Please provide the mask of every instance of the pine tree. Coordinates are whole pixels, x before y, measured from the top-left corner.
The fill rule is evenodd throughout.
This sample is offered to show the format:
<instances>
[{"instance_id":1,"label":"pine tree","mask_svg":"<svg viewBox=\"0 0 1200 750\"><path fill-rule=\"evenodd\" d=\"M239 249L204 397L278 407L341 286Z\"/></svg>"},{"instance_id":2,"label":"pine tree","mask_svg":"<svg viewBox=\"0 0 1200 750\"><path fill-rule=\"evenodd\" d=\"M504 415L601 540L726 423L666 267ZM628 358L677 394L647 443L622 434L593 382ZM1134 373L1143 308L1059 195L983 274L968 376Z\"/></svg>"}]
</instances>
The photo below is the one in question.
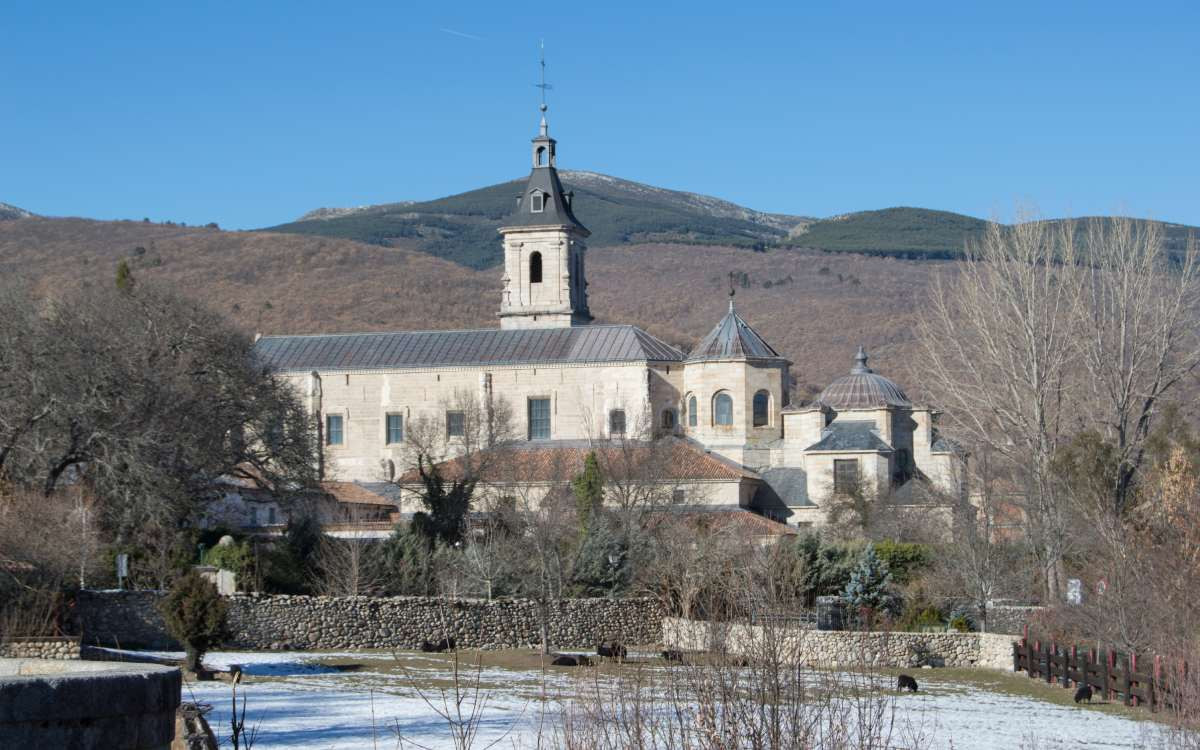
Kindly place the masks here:
<instances>
[{"instance_id":1,"label":"pine tree","mask_svg":"<svg viewBox=\"0 0 1200 750\"><path fill-rule=\"evenodd\" d=\"M587 533L591 516L602 507L603 497L603 478L595 452L589 452L585 459L583 472L572 479L571 486L576 498L577 513L582 533Z\"/></svg>"},{"instance_id":2,"label":"pine tree","mask_svg":"<svg viewBox=\"0 0 1200 750\"><path fill-rule=\"evenodd\" d=\"M187 669L198 674L202 671L202 656L226 634L225 624L227 606L214 585L193 570L179 579L159 607L169 634L181 643L185 649Z\"/></svg>"},{"instance_id":3,"label":"pine tree","mask_svg":"<svg viewBox=\"0 0 1200 750\"><path fill-rule=\"evenodd\" d=\"M842 597L851 608L863 613L869 619L874 613L891 609L895 603L895 597L891 590L892 580L887 564L877 556L873 546L868 545L864 550L859 560L858 566L852 573L843 593Z\"/></svg>"},{"instance_id":4,"label":"pine tree","mask_svg":"<svg viewBox=\"0 0 1200 750\"><path fill-rule=\"evenodd\" d=\"M429 541L430 545L437 541L451 546L461 541L465 530L466 519L475 485L475 479L451 480L448 484L435 463L430 461L427 469L424 457L418 457L418 471L424 487L419 497L427 511L414 513L411 527Z\"/></svg>"},{"instance_id":5,"label":"pine tree","mask_svg":"<svg viewBox=\"0 0 1200 750\"><path fill-rule=\"evenodd\" d=\"M131 292L134 286L135 282L132 272L127 261L122 258L117 267L115 283L118 290L125 293Z\"/></svg>"}]
</instances>

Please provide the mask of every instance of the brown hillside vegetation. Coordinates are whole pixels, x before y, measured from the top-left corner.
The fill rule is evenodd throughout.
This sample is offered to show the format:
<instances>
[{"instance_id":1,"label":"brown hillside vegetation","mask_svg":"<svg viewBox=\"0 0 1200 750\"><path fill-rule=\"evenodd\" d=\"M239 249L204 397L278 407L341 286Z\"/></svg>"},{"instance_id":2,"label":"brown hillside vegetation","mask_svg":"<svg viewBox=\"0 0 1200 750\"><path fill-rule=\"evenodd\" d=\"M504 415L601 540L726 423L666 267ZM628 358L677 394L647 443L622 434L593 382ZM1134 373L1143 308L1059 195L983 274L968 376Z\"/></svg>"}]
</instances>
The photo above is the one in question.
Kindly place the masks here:
<instances>
[{"instance_id":1,"label":"brown hillside vegetation","mask_svg":"<svg viewBox=\"0 0 1200 750\"><path fill-rule=\"evenodd\" d=\"M66 283L113 283L117 262L126 259L136 279L166 283L202 300L249 331L288 333L486 327L496 325L500 270L476 271L415 251L312 236L215 230L146 223L36 218L0 223L0 274L25 276L46 293ZM593 249L589 256L590 307L600 322L636 323L685 350L717 322L727 307L728 273L736 273L738 310L775 348L795 362L794 372L801 386L816 387L845 372L859 342L872 351L872 365L915 390L913 323L934 271L954 269L953 263L781 250L759 254L745 249L655 244Z\"/></svg>"}]
</instances>

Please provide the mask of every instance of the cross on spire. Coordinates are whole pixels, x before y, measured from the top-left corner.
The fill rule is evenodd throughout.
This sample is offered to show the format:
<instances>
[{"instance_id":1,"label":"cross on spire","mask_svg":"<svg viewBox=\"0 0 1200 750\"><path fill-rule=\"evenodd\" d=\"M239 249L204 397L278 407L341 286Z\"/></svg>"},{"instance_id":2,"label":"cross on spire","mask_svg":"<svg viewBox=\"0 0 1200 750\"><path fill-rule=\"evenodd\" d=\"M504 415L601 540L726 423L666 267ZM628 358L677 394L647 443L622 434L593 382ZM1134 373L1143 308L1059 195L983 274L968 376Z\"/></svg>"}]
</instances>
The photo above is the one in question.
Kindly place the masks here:
<instances>
[{"instance_id":1,"label":"cross on spire","mask_svg":"<svg viewBox=\"0 0 1200 750\"><path fill-rule=\"evenodd\" d=\"M547 129L545 114L548 108L546 101L546 92L553 89L552 85L546 82L545 77L545 71L544 40L540 40L539 45L539 55L540 77L539 83L534 84L535 87L540 89L540 94L541 98L540 109L542 113L541 128L541 134L545 136Z\"/></svg>"}]
</instances>

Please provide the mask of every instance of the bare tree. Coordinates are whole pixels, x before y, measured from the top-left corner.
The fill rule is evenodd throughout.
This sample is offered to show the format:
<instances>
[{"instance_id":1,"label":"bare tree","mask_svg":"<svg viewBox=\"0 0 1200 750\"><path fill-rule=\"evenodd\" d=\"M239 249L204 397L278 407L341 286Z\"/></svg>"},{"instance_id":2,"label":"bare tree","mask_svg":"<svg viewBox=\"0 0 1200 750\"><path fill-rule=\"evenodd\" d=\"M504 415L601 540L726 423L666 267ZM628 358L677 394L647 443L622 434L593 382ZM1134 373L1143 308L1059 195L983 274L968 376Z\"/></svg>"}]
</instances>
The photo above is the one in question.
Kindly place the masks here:
<instances>
[{"instance_id":1,"label":"bare tree","mask_svg":"<svg viewBox=\"0 0 1200 750\"><path fill-rule=\"evenodd\" d=\"M1077 387L1079 352L1077 318L1086 291L1072 224L1026 221L1007 227L992 222L981 240L968 248L965 262L953 282L938 278L920 328L930 387L946 408L952 426L971 448L987 450L1004 464L1009 483L1023 500L1026 531L1038 560L1047 600L1059 600L1065 588L1064 557L1070 545L1069 517L1053 477L1052 463L1072 424L1072 389Z\"/></svg>"},{"instance_id":2,"label":"bare tree","mask_svg":"<svg viewBox=\"0 0 1200 750\"><path fill-rule=\"evenodd\" d=\"M1086 226L1086 269L1083 298L1074 322L1079 335L1081 359L1087 371L1088 426L1100 426L1103 436L1115 449L1109 512L1123 516L1134 499L1133 485L1146 457L1146 442L1165 397L1178 387L1200 364L1200 271L1194 237L1180 257L1170 257L1164 249L1163 227L1157 222L1114 218L1090 220Z\"/></svg>"}]
</instances>

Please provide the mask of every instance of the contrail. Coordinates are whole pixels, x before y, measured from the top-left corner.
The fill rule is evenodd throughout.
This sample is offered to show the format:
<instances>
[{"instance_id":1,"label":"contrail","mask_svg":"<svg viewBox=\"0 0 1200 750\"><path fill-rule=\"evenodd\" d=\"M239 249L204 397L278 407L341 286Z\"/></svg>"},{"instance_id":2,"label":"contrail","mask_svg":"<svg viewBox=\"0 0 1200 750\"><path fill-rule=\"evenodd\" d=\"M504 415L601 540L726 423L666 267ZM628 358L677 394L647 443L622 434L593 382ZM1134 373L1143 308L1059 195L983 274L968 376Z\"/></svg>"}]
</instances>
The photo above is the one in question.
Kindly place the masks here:
<instances>
[{"instance_id":1,"label":"contrail","mask_svg":"<svg viewBox=\"0 0 1200 750\"><path fill-rule=\"evenodd\" d=\"M482 38L468 33L462 32L447 28L441 28L440 31L444 33L482 42Z\"/></svg>"}]
</instances>

